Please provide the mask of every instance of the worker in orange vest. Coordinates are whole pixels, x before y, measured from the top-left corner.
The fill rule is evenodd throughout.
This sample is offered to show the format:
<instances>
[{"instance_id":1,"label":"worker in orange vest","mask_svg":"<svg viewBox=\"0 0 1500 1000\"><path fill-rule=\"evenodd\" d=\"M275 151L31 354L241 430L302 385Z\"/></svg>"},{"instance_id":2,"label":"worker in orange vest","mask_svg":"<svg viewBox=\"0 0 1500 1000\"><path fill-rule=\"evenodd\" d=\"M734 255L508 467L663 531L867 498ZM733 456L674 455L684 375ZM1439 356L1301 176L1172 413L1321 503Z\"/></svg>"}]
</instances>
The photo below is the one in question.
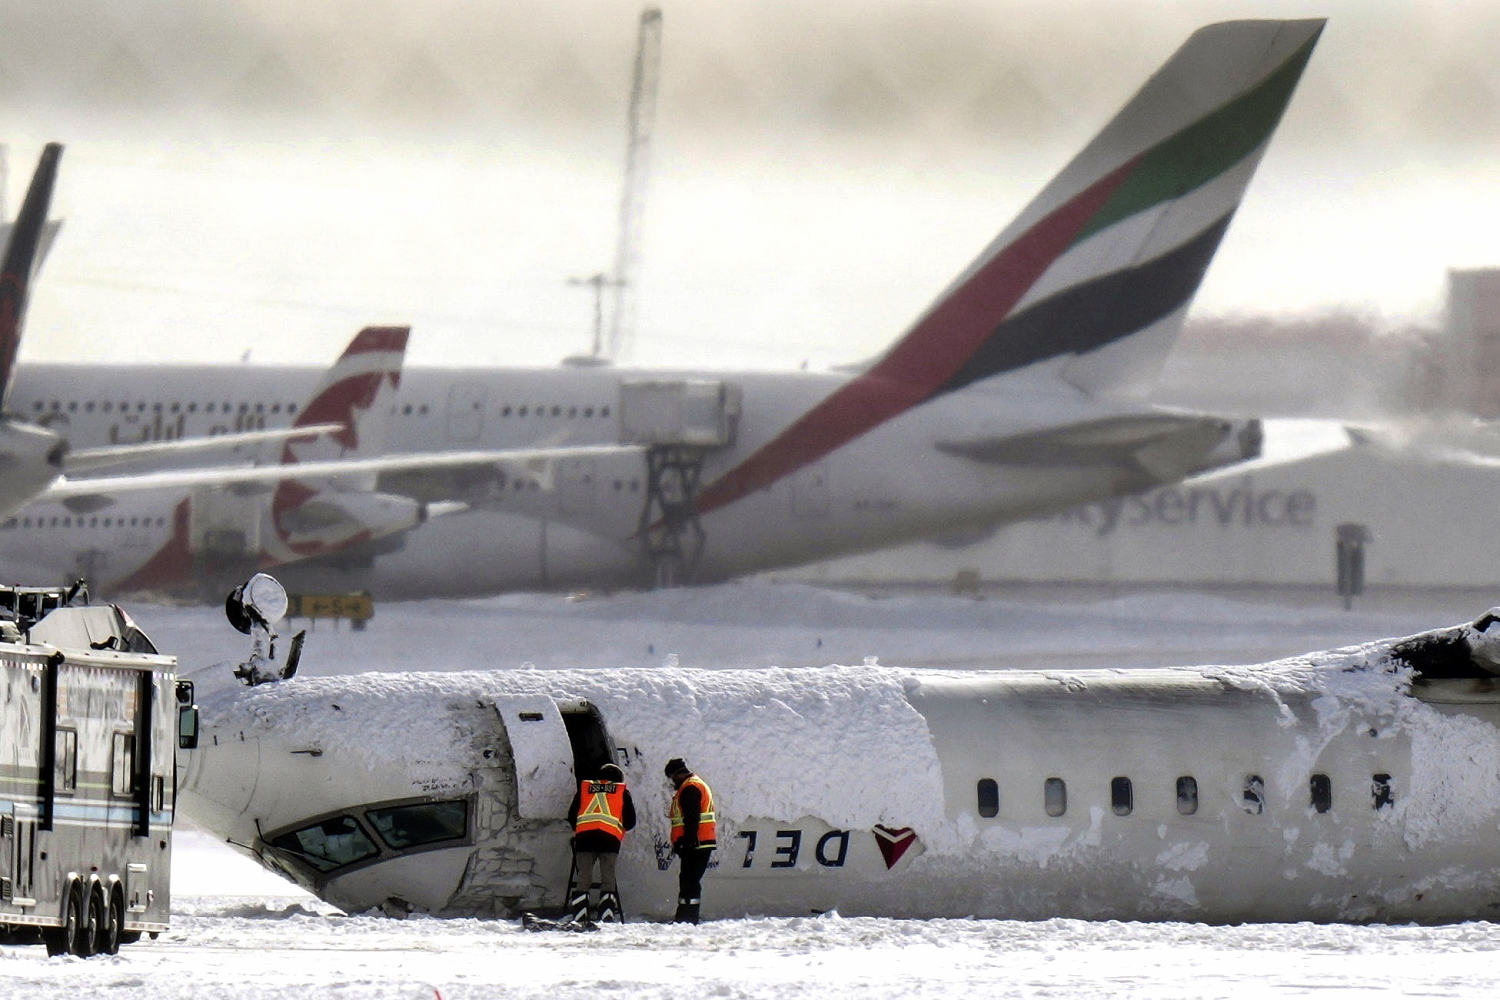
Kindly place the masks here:
<instances>
[{"instance_id":1,"label":"worker in orange vest","mask_svg":"<svg viewBox=\"0 0 1500 1000\"><path fill-rule=\"evenodd\" d=\"M618 894L616 873L618 857L625 834L634 827L636 820L635 809L621 769L610 762L600 767L595 778L582 780L570 806L568 816L574 831L575 879L568 903L569 917L576 921L623 922L623 913ZM597 907L590 907L590 890L597 864L600 890Z\"/></svg>"},{"instance_id":2,"label":"worker in orange vest","mask_svg":"<svg viewBox=\"0 0 1500 1000\"><path fill-rule=\"evenodd\" d=\"M674 788L669 814L671 851L680 857L679 896L674 922L698 923L701 900L701 882L716 844L716 819L713 795L706 782L689 770L681 758L673 758L665 765L665 773Z\"/></svg>"}]
</instances>

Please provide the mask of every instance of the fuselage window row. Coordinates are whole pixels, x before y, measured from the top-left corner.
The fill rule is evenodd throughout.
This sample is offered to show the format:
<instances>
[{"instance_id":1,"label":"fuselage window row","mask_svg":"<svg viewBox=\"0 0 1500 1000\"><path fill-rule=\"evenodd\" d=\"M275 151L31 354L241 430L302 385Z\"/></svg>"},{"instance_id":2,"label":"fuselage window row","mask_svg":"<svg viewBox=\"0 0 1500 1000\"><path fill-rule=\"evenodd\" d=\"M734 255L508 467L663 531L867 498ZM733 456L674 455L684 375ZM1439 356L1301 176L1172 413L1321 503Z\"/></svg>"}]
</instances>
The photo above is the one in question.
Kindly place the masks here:
<instances>
[{"instance_id":1,"label":"fuselage window row","mask_svg":"<svg viewBox=\"0 0 1500 1000\"><path fill-rule=\"evenodd\" d=\"M996 779L980 778L976 785L976 809L981 818L994 818L1000 815L1000 790ZM1056 776L1044 780L1043 795L1044 812L1050 817L1062 817L1067 811L1067 789L1065 780ZM1261 815L1266 807L1265 783L1259 775L1251 774L1245 777L1241 790L1241 806L1247 814ZM1326 814L1332 809L1332 782L1328 774L1316 773L1309 778L1309 806L1316 814ZM1178 813L1185 816L1196 814L1199 805L1198 784L1194 777L1184 775L1175 780L1175 804ZM1114 815L1125 816L1133 813L1133 785L1130 777L1118 776L1110 780L1110 805ZM1393 777L1382 771L1371 776L1371 803L1375 810L1390 808L1394 803Z\"/></svg>"},{"instance_id":2,"label":"fuselage window row","mask_svg":"<svg viewBox=\"0 0 1500 1000\"><path fill-rule=\"evenodd\" d=\"M69 528L109 528L165 527L167 520L163 517L101 518L97 516L75 518L66 516L39 517L33 518L28 516L20 518L10 517L0 526L0 530L11 530L19 527L23 529L56 527Z\"/></svg>"},{"instance_id":3,"label":"fuselage window row","mask_svg":"<svg viewBox=\"0 0 1500 1000\"><path fill-rule=\"evenodd\" d=\"M177 402L170 403L137 401L134 405L126 401L74 401L63 402L59 400L46 401L35 400L32 407L33 411L39 413L46 411L76 413L81 410L86 413L99 412L128 414L133 408L136 413L145 413L149 410L154 413L197 413L200 407L196 402L183 403ZM274 403L270 404L241 402L237 406L225 400L222 404L211 402L202 405L203 413L244 414L252 412L259 414L296 414L298 408L295 403ZM424 405L422 411L427 412Z\"/></svg>"}]
</instances>

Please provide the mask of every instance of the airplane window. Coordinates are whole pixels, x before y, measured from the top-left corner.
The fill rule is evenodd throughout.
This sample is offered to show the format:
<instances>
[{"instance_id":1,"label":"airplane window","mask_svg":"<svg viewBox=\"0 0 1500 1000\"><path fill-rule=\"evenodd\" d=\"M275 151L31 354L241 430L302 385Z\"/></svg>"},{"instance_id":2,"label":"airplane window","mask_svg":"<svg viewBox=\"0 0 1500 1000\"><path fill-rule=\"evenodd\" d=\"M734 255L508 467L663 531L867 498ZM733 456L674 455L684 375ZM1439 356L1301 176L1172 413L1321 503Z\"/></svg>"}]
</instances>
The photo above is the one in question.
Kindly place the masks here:
<instances>
[{"instance_id":1,"label":"airplane window","mask_svg":"<svg viewBox=\"0 0 1500 1000\"><path fill-rule=\"evenodd\" d=\"M577 406L571 406L568 411L568 418L574 418L577 416L578 410Z\"/></svg>"},{"instance_id":2,"label":"airplane window","mask_svg":"<svg viewBox=\"0 0 1500 1000\"><path fill-rule=\"evenodd\" d=\"M196 402L190 402L187 406L187 412L191 413L195 413L197 409L197 406Z\"/></svg>"},{"instance_id":3,"label":"airplane window","mask_svg":"<svg viewBox=\"0 0 1500 1000\"><path fill-rule=\"evenodd\" d=\"M3 528L6 529L12 529L16 527L17 523L16 518L10 518L5 521Z\"/></svg>"},{"instance_id":4,"label":"airplane window","mask_svg":"<svg viewBox=\"0 0 1500 1000\"><path fill-rule=\"evenodd\" d=\"M978 811L980 816L988 818L996 816L999 810L999 796L997 783L992 779L987 778L979 780L977 785Z\"/></svg>"},{"instance_id":5,"label":"airplane window","mask_svg":"<svg viewBox=\"0 0 1500 1000\"><path fill-rule=\"evenodd\" d=\"M78 405L76 401L70 401L67 408L68 408L69 412L77 412L78 408Z\"/></svg>"},{"instance_id":6,"label":"airplane window","mask_svg":"<svg viewBox=\"0 0 1500 1000\"><path fill-rule=\"evenodd\" d=\"M319 871L329 871L378 854L377 848L353 817L345 815L330 818L295 831L279 835L270 841L272 846L296 855Z\"/></svg>"},{"instance_id":7,"label":"airplane window","mask_svg":"<svg viewBox=\"0 0 1500 1000\"><path fill-rule=\"evenodd\" d=\"M429 410L429 406L426 404L421 404L418 409L418 415L424 415L428 414Z\"/></svg>"},{"instance_id":8,"label":"airplane window","mask_svg":"<svg viewBox=\"0 0 1500 1000\"><path fill-rule=\"evenodd\" d=\"M103 412L108 413L112 412L113 408L113 404L109 401L105 401L102 405Z\"/></svg>"},{"instance_id":9,"label":"airplane window","mask_svg":"<svg viewBox=\"0 0 1500 1000\"><path fill-rule=\"evenodd\" d=\"M561 412L561 406L553 405L551 412L551 416L556 417L560 416Z\"/></svg>"},{"instance_id":10,"label":"airplane window","mask_svg":"<svg viewBox=\"0 0 1500 1000\"><path fill-rule=\"evenodd\" d=\"M1310 802L1315 811L1320 814L1327 813L1331 807L1331 781L1328 775L1320 773L1314 773L1310 779Z\"/></svg>"},{"instance_id":11,"label":"airplane window","mask_svg":"<svg viewBox=\"0 0 1500 1000\"><path fill-rule=\"evenodd\" d=\"M1257 775L1251 775L1246 778L1242 796L1242 806L1247 813L1257 815L1263 812L1265 803L1263 779Z\"/></svg>"},{"instance_id":12,"label":"airplane window","mask_svg":"<svg viewBox=\"0 0 1500 1000\"><path fill-rule=\"evenodd\" d=\"M26 528L31 527L31 521L29 517L22 520L22 526Z\"/></svg>"},{"instance_id":13,"label":"airplane window","mask_svg":"<svg viewBox=\"0 0 1500 1000\"><path fill-rule=\"evenodd\" d=\"M623 481L617 479L613 481L613 488L616 492L620 492L624 487Z\"/></svg>"},{"instance_id":14,"label":"airplane window","mask_svg":"<svg viewBox=\"0 0 1500 1000\"><path fill-rule=\"evenodd\" d=\"M528 407L524 406L519 407L517 412L519 417L523 417L527 416L528 412Z\"/></svg>"},{"instance_id":15,"label":"airplane window","mask_svg":"<svg viewBox=\"0 0 1500 1000\"><path fill-rule=\"evenodd\" d=\"M1114 814L1122 816L1129 815L1133 809L1133 790L1131 780L1127 777L1116 777L1111 780L1111 807Z\"/></svg>"},{"instance_id":16,"label":"airplane window","mask_svg":"<svg viewBox=\"0 0 1500 1000\"><path fill-rule=\"evenodd\" d=\"M137 404L137 412L145 412L147 404L143 401L139 401Z\"/></svg>"},{"instance_id":17,"label":"airplane window","mask_svg":"<svg viewBox=\"0 0 1500 1000\"><path fill-rule=\"evenodd\" d=\"M34 411L41 411L43 408L43 402L39 400L34 402L33 407Z\"/></svg>"},{"instance_id":18,"label":"airplane window","mask_svg":"<svg viewBox=\"0 0 1500 1000\"><path fill-rule=\"evenodd\" d=\"M68 528L72 527L71 517L65 517L63 520L63 527Z\"/></svg>"},{"instance_id":19,"label":"airplane window","mask_svg":"<svg viewBox=\"0 0 1500 1000\"><path fill-rule=\"evenodd\" d=\"M157 413L161 413L163 409L162 403L157 402L152 405L153 412Z\"/></svg>"},{"instance_id":20,"label":"airplane window","mask_svg":"<svg viewBox=\"0 0 1500 1000\"><path fill-rule=\"evenodd\" d=\"M1372 776L1372 794L1374 809L1379 810L1393 806L1392 775L1385 773L1377 773Z\"/></svg>"},{"instance_id":21,"label":"airplane window","mask_svg":"<svg viewBox=\"0 0 1500 1000\"><path fill-rule=\"evenodd\" d=\"M272 405L271 410L272 414L279 414L281 410L281 404L277 403Z\"/></svg>"},{"instance_id":22,"label":"airplane window","mask_svg":"<svg viewBox=\"0 0 1500 1000\"><path fill-rule=\"evenodd\" d=\"M180 410L180 403L176 402L172 402L169 409L171 413L178 413Z\"/></svg>"},{"instance_id":23,"label":"airplane window","mask_svg":"<svg viewBox=\"0 0 1500 1000\"><path fill-rule=\"evenodd\" d=\"M59 401L53 400L50 407L53 411L58 411L61 407Z\"/></svg>"},{"instance_id":24,"label":"airplane window","mask_svg":"<svg viewBox=\"0 0 1500 1000\"><path fill-rule=\"evenodd\" d=\"M1045 810L1048 816L1055 817L1062 816L1066 810L1067 798L1065 781L1060 778L1053 777L1046 779L1044 789L1044 798Z\"/></svg>"},{"instance_id":25,"label":"airplane window","mask_svg":"<svg viewBox=\"0 0 1500 1000\"><path fill-rule=\"evenodd\" d=\"M594 413L594 408L590 406L584 409L584 417L589 418L593 417Z\"/></svg>"},{"instance_id":26,"label":"airplane window","mask_svg":"<svg viewBox=\"0 0 1500 1000\"><path fill-rule=\"evenodd\" d=\"M287 412L290 414L295 414L298 408L296 404L292 403L293 404L288 404Z\"/></svg>"},{"instance_id":27,"label":"airplane window","mask_svg":"<svg viewBox=\"0 0 1500 1000\"><path fill-rule=\"evenodd\" d=\"M1196 813L1198 806L1198 792L1196 778L1189 776L1182 776L1177 779L1176 788L1177 811L1182 815L1191 815Z\"/></svg>"},{"instance_id":28,"label":"airplane window","mask_svg":"<svg viewBox=\"0 0 1500 1000\"><path fill-rule=\"evenodd\" d=\"M511 407L508 405L506 405L501 408L501 417L507 417L511 415Z\"/></svg>"},{"instance_id":29,"label":"airplane window","mask_svg":"<svg viewBox=\"0 0 1500 1000\"><path fill-rule=\"evenodd\" d=\"M254 412L261 415L264 411L264 403L256 403L254 407Z\"/></svg>"},{"instance_id":30,"label":"airplane window","mask_svg":"<svg viewBox=\"0 0 1500 1000\"><path fill-rule=\"evenodd\" d=\"M95 407L95 403L92 401L86 401L84 407L85 411L90 413L94 411Z\"/></svg>"},{"instance_id":31,"label":"airplane window","mask_svg":"<svg viewBox=\"0 0 1500 1000\"><path fill-rule=\"evenodd\" d=\"M607 406L603 406L600 411L600 416L607 418L610 414L610 408Z\"/></svg>"},{"instance_id":32,"label":"airplane window","mask_svg":"<svg viewBox=\"0 0 1500 1000\"><path fill-rule=\"evenodd\" d=\"M467 801L458 800L401 806L367 811L366 816L382 839L393 849L398 850L446 840L461 839L467 834Z\"/></svg>"}]
</instances>

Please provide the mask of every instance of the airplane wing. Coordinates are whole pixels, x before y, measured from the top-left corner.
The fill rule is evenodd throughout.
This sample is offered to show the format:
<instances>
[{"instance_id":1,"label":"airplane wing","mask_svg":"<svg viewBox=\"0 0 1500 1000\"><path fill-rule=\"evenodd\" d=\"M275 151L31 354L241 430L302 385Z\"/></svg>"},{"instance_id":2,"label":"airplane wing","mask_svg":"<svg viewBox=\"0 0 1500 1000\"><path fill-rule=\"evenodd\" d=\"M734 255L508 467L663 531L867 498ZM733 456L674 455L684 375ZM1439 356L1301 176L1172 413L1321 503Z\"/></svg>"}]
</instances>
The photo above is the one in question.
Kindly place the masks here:
<instances>
[{"instance_id":1,"label":"airplane wing","mask_svg":"<svg viewBox=\"0 0 1500 1000\"><path fill-rule=\"evenodd\" d=\"M72 480L60 477L37 499L83 506L107 505L115 495L140 491L210 487L232 487L248 493L270 491L283 481L333 480L376 475L383 490L392 484L387 477L396 477L420 499L441 500L464 499L453 495L444 484L462 484L469 495L482 484L489 488L502 487L510 476L523 475L541 481L544 488L550 488L552 464L558 460L610 457L632 454L644 457L645 448L631 445L605 445L400 454L350 460L334 460L255 466L236 466L162 471L130 476L105 476Z\"/></svg>"},{"instance_id":2,"label":"airplane wing","mask_svg":"<svg viewBox=\"0 0 1500 1000\"><path fill-rule=\"evenodd\" d=\"M334 422L303 426L224 434L204 437L108 446L67 452L63 460L63 471L66 476L151 458L176 458L198 452L227 449L245 445L305 439L345 432L346 424Z\"/></svg>"}]
</instances>

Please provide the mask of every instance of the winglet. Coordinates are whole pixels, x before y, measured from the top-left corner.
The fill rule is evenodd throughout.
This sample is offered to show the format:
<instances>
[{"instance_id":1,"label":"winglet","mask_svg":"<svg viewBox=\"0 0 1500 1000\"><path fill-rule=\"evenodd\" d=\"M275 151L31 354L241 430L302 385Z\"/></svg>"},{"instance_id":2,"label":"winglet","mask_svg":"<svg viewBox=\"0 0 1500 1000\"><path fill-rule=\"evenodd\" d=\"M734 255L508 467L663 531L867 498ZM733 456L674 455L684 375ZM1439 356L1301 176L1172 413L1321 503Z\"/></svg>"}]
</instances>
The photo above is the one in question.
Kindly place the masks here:
<instances>
[{"instance_id":1,"label":"winglet","mask_svg":"<svg viewBox=\"0 0 1500 1000\"><path fill-rule=\"evenodd\" d=\"M30 286L38 259L38 249L41 241L63 146L57 143L50 143L45 146L6 248L3 266L0 270L0 411L5 407L13 378Z\"/></svg>"}]
</instances>

